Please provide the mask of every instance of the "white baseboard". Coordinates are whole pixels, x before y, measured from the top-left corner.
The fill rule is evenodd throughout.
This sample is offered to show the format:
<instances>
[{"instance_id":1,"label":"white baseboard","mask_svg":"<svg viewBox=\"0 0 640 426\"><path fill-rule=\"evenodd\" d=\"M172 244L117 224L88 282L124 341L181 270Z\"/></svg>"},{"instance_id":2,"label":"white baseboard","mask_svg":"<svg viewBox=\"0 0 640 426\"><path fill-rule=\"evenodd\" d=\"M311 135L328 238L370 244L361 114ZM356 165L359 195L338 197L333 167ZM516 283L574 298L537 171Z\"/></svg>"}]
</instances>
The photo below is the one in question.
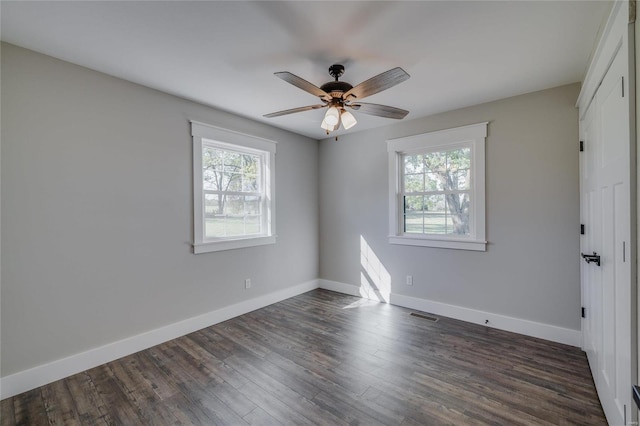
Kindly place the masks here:
<instances>
[{"instance_id":1,"label":"white baseboard","mask_svg":"<svg viewBox=\"0 0 640 426\"><path fill-rule=\"evenodd\" d=\"M321 288L359 297L367 297L367 293L357 286L329 280L318 279L216 310L96 348L4 377L0 379L0 399L4 399L103 364L235 317L317 288ZM489 320L487 326L539 338L579 347L581 343L581 335L579 331L472 309L403 295L391 294L390 303L395 305L478 324L485 325L485 320Z\"/></svg>"},{"instance_id":2,"label":"white baseboard","mask_svg":"<svg viewBox=\"0 0 640 426\"><path fill-rule=\"evenodd\" d=\"M170 340L272 304L288 298L296 296L319 287L318 279L295 286L241 302L213 311L118 341L23 371L4 377L0 379L0 399L4 399L100 365L151 347Z\"/></svg>"},{"instance_id":3,"label":"white baseboard","mask_svg":"<svg viewBox=\"0 0 640 426\"><path fill-rule=\"evenodd\" d=\"M320 288L353 296L364 297L364 292L361 292L359 287L354 285L328 280L322 279L318 279L319 287Z\"/></svg>"},{"instance_id":4,"label":"white baseboard","mask_svg":"<svg viewBox=\"0 0 640 426\"><path fill-rule=\"evenodd\" d=\"M579 347L581 346L581 330L575 330L527 320L444 303L392 293L390 297L390 304L452 318L503 330ZM358 286L332 281L320 279L319 284L320 288L357 296L367 297ZM490 322L485 323L486 319Z\"/></svg>"}]
</instances>

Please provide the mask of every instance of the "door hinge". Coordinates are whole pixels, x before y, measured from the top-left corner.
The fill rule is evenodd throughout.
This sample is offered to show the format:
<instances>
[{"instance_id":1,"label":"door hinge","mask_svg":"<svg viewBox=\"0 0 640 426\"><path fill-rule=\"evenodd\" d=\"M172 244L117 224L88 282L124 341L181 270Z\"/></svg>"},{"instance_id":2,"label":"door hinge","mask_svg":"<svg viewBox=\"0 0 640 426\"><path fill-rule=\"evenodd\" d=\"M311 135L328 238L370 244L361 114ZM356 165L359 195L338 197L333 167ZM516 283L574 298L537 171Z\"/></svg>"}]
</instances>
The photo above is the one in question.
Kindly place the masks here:
<instances>
[{"instance_id":1,"label":"door hinge","mask_svg":"<svg viewBox=\"0 0 640 426\"><path fill-rule=\"evenodd\" d=\"M580 226L580 234L583 235L585 234L585 226L586 225L582 224Z\"/></svg>"},{"instance_id":2,"label":"door hinge","mask_svg":"<svg viewBox=\"0 0 640 426\"><path fill-rule=\"evenodd\" d=\"M579 148L580 152L583 152L584 150L584 143L585 142L581 141L580 142Z\"/></svg>"},{"instance_id":3,"label":"door hinge","mask_svg":"<svg viewBox=\"0 0 640 426\"><path fill-rule=\"evenodd\" d=\"M581 316L582 318L586 318L586 309L587 308L583 307L581 309Z\"/></svg>"}]
</instances>

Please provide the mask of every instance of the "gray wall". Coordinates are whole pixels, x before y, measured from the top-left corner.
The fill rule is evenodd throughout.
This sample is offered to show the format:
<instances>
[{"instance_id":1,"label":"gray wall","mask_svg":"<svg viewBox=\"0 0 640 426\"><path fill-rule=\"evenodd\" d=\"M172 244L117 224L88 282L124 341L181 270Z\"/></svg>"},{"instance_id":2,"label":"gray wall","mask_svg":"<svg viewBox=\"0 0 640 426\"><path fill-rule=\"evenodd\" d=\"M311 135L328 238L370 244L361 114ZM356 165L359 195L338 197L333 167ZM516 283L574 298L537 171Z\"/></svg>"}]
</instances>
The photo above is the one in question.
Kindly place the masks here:
<instances>
[{"instance_id":1,"label":"gray wall","mask_svg":"<svg viewBox=\"0 0 640 426\"><path fill-rule=\"evenodd\" d=\"M362 236L391 276L392 293L416 297L573 329L580 330L578 120L575 104L579 90L578 83L387 126L383 128L320 141L320 278L356 285L360 284L360 240ZM387 241L388 229L388 184L386 139L395 138L476 123L489 121L486 150L487 252L390 245ZM414 286L405 285L405 275L413 275Z\"/></svg>"},{"instance_id":2,"label":"gray wall","mask_svg":"<svg viewBox=\"0 0 640 426\"><path fill-rule=\"evenodd\" d=\"M318 278L318 145L315 141L3 43L2 50L1 208L2 282L1 296L2 376L7 375L251 298ZM189 118L277 141L276 174L278 242L274 245L197 255L191 254L192 228L192 157ZM253 289L244 290L244 278L252 278Z\"/></svg>"},{"instance_id":3,"label":"gray wall","mask_svg":"<svg viewBox=\"0 0 640 426\"><path fill-rule=\"evenodd\" d=\"M248 299L318 278L357 285L360 281L360 240L362 236L392 276L392 292L579 330L579 209L576 99L580 85L566 86L344 136L318 142L10 45L2 44L1 239L2 287L1 291L2 377L10 374ZM394 245L388 244L387 139L448 128L490 120L487 144L487 253ZM191 146L189 118L278 141L276 161L277 221L277 245L197 255L191 254L192 229ZM414 286L404 285L405 275L414 275ZM253 289L244 290L244 278L252 278Z\"/></svg>"}]
</instances>

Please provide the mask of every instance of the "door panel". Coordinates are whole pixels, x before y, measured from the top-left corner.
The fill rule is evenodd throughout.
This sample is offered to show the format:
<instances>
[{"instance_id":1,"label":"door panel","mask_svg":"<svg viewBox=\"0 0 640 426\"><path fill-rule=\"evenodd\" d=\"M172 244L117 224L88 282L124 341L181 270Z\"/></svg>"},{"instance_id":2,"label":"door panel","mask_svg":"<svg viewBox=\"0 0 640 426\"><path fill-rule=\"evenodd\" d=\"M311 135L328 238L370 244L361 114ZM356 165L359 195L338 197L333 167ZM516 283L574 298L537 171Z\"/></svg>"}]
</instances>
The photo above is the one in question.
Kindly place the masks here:
<instances>
[{"instance_id":1,"label":"door panel","mask_svg":"<svg viewBox=\"0 0 640 426\"><path fill-rule=\"evenodd\" d=\"M625 90L624 80L627 65L624 55L618 51L599 88L580 127L586 144L581 173L581 190L585 208L582 213L582 217L589 231L582 240L581 248L584 253L599 252L601 265L583 263L581 268L584 299L588 313L583 325L583 344L589 360L597 390L609 423L613 425L623 425L630 411L631 389L631 265L627 253L631 236L630 209L630 125L629 100L624 96Z\"/></svg>"}]
</instances>

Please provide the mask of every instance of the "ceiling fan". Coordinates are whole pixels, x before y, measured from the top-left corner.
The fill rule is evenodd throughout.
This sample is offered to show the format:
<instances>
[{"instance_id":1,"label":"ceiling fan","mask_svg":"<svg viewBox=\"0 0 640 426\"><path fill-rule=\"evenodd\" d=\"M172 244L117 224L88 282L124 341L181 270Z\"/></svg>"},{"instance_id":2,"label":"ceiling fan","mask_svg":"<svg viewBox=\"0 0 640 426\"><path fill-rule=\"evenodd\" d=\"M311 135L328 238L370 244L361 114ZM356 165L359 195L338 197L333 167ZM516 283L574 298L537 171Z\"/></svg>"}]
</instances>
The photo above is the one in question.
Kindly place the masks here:
<instances>
[{"instance_id":1,"label":"ceiling fan","mask_svg":"<svg viewBox=\"0 0 640 426\"><path fill-rule=\"evenodd\" d=\"M409 111L390 106L359 102L364 98L390 88L410 78L409 74L399 67L394 68L373 77L355 86L337 79L343 75L345 69L343 65L335 64L329 67L329 73L335 80L328 82L319 87L289 72L276 72L274 75L295 86L319 98L322 103L280 111L264 115L267 119L289 114L323 108L328 108L323 120L321 126L328 133L337 130L341 123L346 130L356 125L356 118L347 110L350 109L371 115L395 119L403 119Z\"/></svg>"}]
</instances>

